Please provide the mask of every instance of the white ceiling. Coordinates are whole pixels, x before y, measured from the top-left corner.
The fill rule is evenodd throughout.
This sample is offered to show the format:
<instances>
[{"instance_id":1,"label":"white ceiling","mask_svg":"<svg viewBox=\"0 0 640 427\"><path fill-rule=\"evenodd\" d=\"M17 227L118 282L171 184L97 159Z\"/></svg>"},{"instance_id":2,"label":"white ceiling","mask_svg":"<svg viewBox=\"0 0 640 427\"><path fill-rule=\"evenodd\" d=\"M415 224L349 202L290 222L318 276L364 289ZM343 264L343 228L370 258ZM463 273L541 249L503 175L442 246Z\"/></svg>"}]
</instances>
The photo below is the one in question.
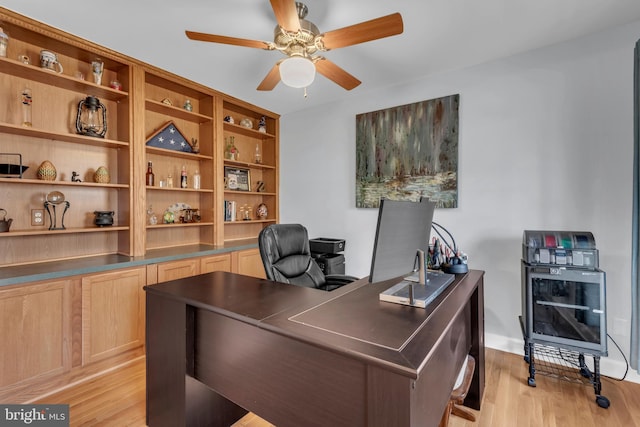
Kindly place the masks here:
<instances>
[{"instance_id":1,"label":"white ceiling","mask_svg":"<svg viewBox=\"0 0 640 427\"><path fill-rule=\"evenodd\" d=\"M350 97L377 88L418 79L430 74L480 63L560 42L640 19L640 0L394 0L304 0L310 11L307 18L325 32L400 11L404 22L404 34L328 52L323 55L361 80L363 84L349 92L319 75L304 99L302 90L289 88L280 83L272 92L260 92L255 89L274 63L283 57L278 52L192 41L186 38L184 30L189 30L256 40L272 41L275 19L268 0L112 0L102 3L74 0L3 0L2 6L66 31L278 113L283 114Z\"/></svg>"}]
</instances>

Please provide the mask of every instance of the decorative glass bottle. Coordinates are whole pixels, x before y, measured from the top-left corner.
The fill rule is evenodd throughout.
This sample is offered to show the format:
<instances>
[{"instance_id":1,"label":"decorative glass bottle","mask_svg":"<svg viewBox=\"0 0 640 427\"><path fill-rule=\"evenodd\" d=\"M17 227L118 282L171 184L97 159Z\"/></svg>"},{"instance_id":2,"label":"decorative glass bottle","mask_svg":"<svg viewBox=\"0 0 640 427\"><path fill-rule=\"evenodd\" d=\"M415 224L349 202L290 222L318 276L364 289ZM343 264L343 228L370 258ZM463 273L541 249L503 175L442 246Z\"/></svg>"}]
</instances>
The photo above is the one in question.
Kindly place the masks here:
<instances>
[{"instance_id":1,"label":"decorative glass bottle","mask_svg":"<svg viewBox=\"0 0 640 427\"><path fill-rule=\"evenodd\" d=\"M152 162L150 160L148 163L148 166L146 174L146 185L149 186L154 186L154 178L155 176L153 172L152 166Z\"/></svg>"},{"instance_id":2,"label":"decorative glass bottle","mask_svg":"<svg viewBox=\"0 0 640 427\"><path fill-rule=\"evenodd\" d=\"M181 171L181 188L188 188L187 177L187 172L186 167L187 166L183 165Z\"/></svg>"},{"instance_id":3,"label":"decorative glass bottle","mask_svg":"<svg viewBox=\"0 0 640 427\"><path fill-rule=\"evenodd\" d=\"M22 126L27 127L32 127L32 93L30 88L26 87L21 91L22 115Z\"/></svg>"},{"instance_id":4,"label":"decorative glass bottle","mask_svg":"<svg viewBox=\"0 0 640 427\"><path fill-rule=\"evenodd\" d=\"M261 164L262 162L261 149L259 144L257 143L256 142L255 151L255 163L257 164Z\"/></svg>"}]
</instances>

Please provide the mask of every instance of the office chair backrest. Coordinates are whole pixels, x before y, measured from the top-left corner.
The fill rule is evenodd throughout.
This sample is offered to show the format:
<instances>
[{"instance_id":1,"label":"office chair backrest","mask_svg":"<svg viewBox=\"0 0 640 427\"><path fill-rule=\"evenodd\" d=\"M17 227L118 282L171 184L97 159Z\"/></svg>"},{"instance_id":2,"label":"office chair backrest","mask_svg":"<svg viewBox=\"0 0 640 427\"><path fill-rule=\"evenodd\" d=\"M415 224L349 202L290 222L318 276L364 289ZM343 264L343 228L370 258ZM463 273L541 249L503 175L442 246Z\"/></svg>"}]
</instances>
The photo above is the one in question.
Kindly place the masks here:
<instances>
[{"instance_id":1,"label":"office chair backrest","mask_svg":"<svg viewBox=\"0 0 640 427\"><path fill-rule=\"evenodd\" d=\"M267 278L274 281L315 288L320 288L325 285L326 280L323 272L311 256L308 235L306 228L299 224L273 224L266 227L260 232L258 240L261 257L265 270Z\"/></svg>"}]
</instances>

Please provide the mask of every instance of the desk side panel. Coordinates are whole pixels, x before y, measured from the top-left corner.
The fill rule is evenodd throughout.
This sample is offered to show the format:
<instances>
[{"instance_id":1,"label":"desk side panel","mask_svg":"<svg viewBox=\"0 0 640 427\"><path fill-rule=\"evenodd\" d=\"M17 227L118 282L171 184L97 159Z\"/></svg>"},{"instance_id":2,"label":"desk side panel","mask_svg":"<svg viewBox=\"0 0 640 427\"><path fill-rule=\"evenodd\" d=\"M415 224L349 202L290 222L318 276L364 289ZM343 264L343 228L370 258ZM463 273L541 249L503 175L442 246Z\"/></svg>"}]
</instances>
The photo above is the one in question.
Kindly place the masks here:
<instances>
[{"instance_id":1,"label":"desk side panel","mask_svg":"<svg viewBox=\"0 0 640 427\"><path fill-rule=\"evenodd\" d=\"M248 412L243 408L229 401L192 377L194 366L195 309L184 302L147 291L147 341L147 425L151 427L204 426L230 426Z\"/></svg>"},{"instance_id":2,"label":"desk side panel","mask_svg":"<svg viewBox=\"0 0 640 427\"><path fill-rule=\"evenodd\" d=\"M485 385L485 347L484 324L484 276L482 272L476 271L472 271L473 274L478 275L477 282L477 286L470 300L471 312L471 326L473 339L470 353L476 360L476 366L472 383L464 404L479 411L482 402Z\"/></svg>"},{"instance_id":3,"label":"desk side panel","mask_svg":"<svg viewBox=\"0 0 640 427\"><path fill-rule=\"evenodd\" d=\"M172 427L185 425L185 403L186 315L185 304L181 302L146 292L146 351L147 355L146 360L147 425L155 427L167 426Z\"/></svg>"},{"instance_id":4,"label":"desk side panel","mask_svg":"<svg viewBox=\"0 0 640 427\"><path fill-rule=\"evenodd\" d=\"M419 425L425 427L434 427L438 426L448 402L460 369L470 350L472 339L471 322L470 318L471 312L470 304L466 304L455 316L451 317L446 327L441 333L441 338L437 345L432 349L430 356L421 370L415 387L414 400L411 405L412 411L410 425Z\"/></svg>"},{"instance_id":5,"label":"desk side panel","mask_svg":"<svg viewBox=\"0 0 640 427\"><path fill-rule=\"evenodd\" d=\"M410 406L415 390L415 380L395 373L377 366L372 365L368 367L368 397L369 401L368 410L368 427L410 426L411 414Z\"/></svg>"},{"instance_id":6,"label":"desk side panel","mask_svg":"<svg viewBox=\"0 0 640 427\"><path fill-rule=\"evenodd\" d=\"M260 416L279 427L296 426L317 427L336 426L354 427L366 425L366 367L362 362L244 323L205 310L195 309L195 364L194 377L228 399Z\"/></svg>"}]
</instances>

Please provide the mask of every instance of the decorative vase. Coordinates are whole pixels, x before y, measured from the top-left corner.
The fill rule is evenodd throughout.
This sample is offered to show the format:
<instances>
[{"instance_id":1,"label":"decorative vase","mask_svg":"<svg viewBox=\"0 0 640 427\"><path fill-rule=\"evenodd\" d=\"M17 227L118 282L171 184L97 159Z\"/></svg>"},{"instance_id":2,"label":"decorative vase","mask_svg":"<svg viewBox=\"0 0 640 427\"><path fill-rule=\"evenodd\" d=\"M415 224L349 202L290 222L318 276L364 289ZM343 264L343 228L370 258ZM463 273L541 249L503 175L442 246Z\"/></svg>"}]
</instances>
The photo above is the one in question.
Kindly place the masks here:
<instances>
[{"instance_id":1,"label":"decorative vase","mask_svg":"<svg viewBox=\"0 0 640 427\"><path fill-rule=\"evenodd\" d=\"M108 171L105 166L101 166L95 171L94 176L94 181L97 183L110 183L110 175Z\"/></svg>"},{"instance_id":2,"label":"decorative vase","mask_svg":"<svg viewBox=\"0 0 640 427\"><path fill-rule=\"evenodd\" d=\"M256 214L258 218L262 219L266 219L268 215L268 209L266 205L267 204L261 203L257 206L256 210Z\"/></svg>"},{"instance_id":3,"label":"decorative vase","mask_svg":"<svg viewBox=\"0 0 640 427\"><path fill-rule=\"evenodd\" d=\"M37 178L41 180L50 181L54 181L57 176L57 171L54 165L50 161L46 160L40 164L37 170Z\"/></svg>"}]
</instances>

